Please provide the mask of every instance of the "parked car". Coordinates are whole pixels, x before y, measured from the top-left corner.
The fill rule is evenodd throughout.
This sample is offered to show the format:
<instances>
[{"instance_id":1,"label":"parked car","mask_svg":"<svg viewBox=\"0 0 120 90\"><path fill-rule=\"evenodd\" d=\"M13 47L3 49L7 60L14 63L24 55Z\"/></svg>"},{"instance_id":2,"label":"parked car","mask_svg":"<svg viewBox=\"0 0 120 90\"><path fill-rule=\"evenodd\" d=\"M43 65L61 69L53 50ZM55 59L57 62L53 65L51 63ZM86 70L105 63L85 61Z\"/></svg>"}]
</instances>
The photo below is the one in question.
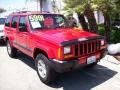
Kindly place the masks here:
<instances>
[{"instance_id":1,"label":"parked car","mask_svg":"<svg viewBox=\"0 0 120 90\"><path fill-rule=\"evenodd\" d=\"M4 34L3 30L4 28L5 18L0 18L0 41L3 41L4 39Z\"/></svg>"},{"instance_id":2,"label":"parked car","mask_svg":"<svg viewBox=\"0 0 120 90\"><path fill-rule=\"evenodd\" d=\"M7 51L10 57L15 57L17 53L17 49L18 50L26 54L31 57L35 60L35 64L38 75L41 81L47 84L55 79L56 73L61 73L75 69L79 68L82 66L87 66L91 67L96 65L97 63L103 56L106 45L104 38L101 36L96 34L73 28L69 28L65 19L63 15L59 14L54 14L48 13L42 12L44 13L38 12L17 12L9 15L6 20L5 25L4 31L5 33L5 39L7 43Z\"/></svg>"}]
</instances>

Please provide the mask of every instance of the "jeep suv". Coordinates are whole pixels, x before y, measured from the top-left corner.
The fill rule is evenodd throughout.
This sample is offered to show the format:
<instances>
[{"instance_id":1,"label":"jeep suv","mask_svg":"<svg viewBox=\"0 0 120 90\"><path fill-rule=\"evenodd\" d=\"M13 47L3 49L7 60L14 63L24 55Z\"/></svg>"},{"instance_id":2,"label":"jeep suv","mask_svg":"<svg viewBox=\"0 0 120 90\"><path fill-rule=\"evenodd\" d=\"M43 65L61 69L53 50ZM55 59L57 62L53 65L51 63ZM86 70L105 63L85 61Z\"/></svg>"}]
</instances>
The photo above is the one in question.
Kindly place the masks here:
<instances>
[{"instance_id":1,"label":"jeep suv","mask_svg":"<svg viewBox=\"0 0 120 90\"><path fill-rule=\"evenodd\" d=\"M3 41L4 39L4 34L3 30L4 28L5 18L0 18L0 41Z\"/></svg>"},{"instance_id":2,"label":"jeep suv","mask_svg":"<svg viewBox=\"0 0 120 90\"><path fill-rule=\"evenodd\" d=\"M56 74L58 73L62 73L68 71L79 68L81 66L87 66L91 67L96 65L99 60L103 57L103 55L105 48L106 47L104 38L102 36L79 29L72 28L68 27L67 22L64 17L63 15L57 14L46 13L34 12L17 12L9 15L6 20L5 25L4 31L5 33L5 39L7 43L7 51L9 56L11 57L15 57L16 55L18 50L26 54L31 57L35 60L35 64L38 75L41 81L47 84L48 83L55 79Z\"/></svg>"}]
</instances>

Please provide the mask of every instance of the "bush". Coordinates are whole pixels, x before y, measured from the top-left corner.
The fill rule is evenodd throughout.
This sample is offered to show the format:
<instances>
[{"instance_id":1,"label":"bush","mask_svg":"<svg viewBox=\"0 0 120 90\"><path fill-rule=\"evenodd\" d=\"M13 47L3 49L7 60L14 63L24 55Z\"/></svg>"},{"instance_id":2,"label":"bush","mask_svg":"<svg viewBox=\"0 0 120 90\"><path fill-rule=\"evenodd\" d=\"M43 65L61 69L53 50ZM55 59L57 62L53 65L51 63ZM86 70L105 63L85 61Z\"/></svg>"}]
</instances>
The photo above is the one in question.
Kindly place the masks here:
<instances>
[{"instance_id":1,"label":"bush","mask_svg":"<svg viewBox=\"0 0 120 90\"><path fill-rule=\"evenodd\" d=\"M98 26L98 34L102 35L103 37L105 33L104 25L102 24L101 24L99 25Z\"/></svg>"},{"instance_id":2,"label":"bush","mask_svg":"<svg viewBox=\"0 0 120 90\"><path fill-rule=\"evenodd\" d=\"M110 28L112 29L111 33L111 37L110 42L113 43L119 43L120 41L120 29L119 29L115 27ZM105 25L102 24L98 25L98 31L99 29L98 33L103 36L105 35L105 31L104 26Z\"/></svg>"},{"instance_id":3,"label":"bush","mask_svg":"<svg viewBox=\"0 0 120 90\"><path fill-rule=\"evenodd\" d=\"M112 28L111 37L111 42L114 43L118 43L119 42L120 44L120 29L112 27L114 28Z\"/></svg>"}]
</instances>

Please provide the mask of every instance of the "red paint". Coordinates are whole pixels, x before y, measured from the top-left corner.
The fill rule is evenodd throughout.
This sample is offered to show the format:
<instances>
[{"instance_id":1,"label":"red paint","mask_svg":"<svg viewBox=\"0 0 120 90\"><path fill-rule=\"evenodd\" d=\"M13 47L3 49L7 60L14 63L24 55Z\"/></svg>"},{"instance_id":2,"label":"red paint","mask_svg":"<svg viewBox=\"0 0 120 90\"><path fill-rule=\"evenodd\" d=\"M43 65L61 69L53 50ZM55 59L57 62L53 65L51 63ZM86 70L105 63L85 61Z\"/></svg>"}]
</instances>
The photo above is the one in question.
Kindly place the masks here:
<instances>
[{"instance_id":1,"label":"red paint","mask_svg":"<svg viewBox=\"0 0 120 90\"><path fill-rule=\"evenodd\" d=\"M36 50L36 48L41 50L45 52L46 52L47 55L49 59L55 59L62 60L67 60L65 59L64 59L63 50L64 47L62 46L61 45L62 42L71 41L69 40L74 40L82 38L88 38L96 36L100 36L99 35L88 32L82 30L78 30L69 28L60 28L41 30L42 29L33 31L32 30L30 26L30 24L28 20L28 15L37 14L41 14L36 12L37 13L23 13L11 14L11 16L16 16L14 15L21 17L19 16L24 16L24 15L26 16L27 30L29 31L25 32L20 32L18 28L18 25L16 29L14 29L11 27L9 27L5 26L5 31L4 29L5 35L5 37L9 39L13 46L24 53L34 58L35 48ZM44 21L45 26L51 26L53 23L53 19L49 18L45 18L45 23ZM58 57L58 51L59 47L61 50L60 55L62 56ZM70 57L69 60L72 58L72 59L77 58L79 58L79 56L73 56L75 57ZM84 59L80 61L80 64L84 63L85 61ZM72 50L76 49L74 48L76 47L72 47L73 48ZM75 51L73 51L73 54L75 54ZM16 24L19 25L19 22ZM88 56L87 54L86 52L86 56ZM100 51L99 51L100 53L102 52ZM71 46L73 45L68 45Z\"/></svg>"}]
</instances>

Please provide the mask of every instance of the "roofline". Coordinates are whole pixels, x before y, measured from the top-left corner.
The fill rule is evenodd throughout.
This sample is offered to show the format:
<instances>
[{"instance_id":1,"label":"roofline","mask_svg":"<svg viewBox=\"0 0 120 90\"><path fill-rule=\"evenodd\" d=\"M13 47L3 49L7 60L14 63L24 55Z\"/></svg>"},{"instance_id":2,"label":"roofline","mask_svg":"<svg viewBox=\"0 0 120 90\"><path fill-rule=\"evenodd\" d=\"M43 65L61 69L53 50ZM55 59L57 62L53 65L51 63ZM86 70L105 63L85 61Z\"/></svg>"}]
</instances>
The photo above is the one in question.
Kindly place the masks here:
<instances>
[{"instance_id":1,"label":"roofline","mask_svg":"<svg viewBox=\"0 0 120 90\"><path fill-rule=\"evenodd\" d=\"M17 12L14 12L8 15L26 15L39 14L53 14L62 15L60 14L47 12L34 11L33 11L21 11Z\"/></svg>"}]
</instances>

